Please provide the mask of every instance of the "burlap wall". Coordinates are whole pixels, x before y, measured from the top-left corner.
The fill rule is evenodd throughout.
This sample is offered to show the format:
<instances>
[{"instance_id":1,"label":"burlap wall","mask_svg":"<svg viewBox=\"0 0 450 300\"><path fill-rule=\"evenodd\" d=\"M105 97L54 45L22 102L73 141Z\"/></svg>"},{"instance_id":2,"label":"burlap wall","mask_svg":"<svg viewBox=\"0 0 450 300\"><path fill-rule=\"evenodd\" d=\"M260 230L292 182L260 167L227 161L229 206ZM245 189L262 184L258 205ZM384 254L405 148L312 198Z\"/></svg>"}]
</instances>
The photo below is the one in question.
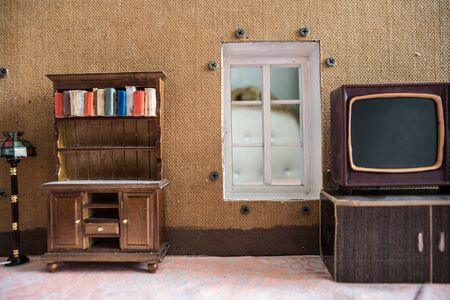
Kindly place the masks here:
<instances>
[{"instance_id":1,"label":"burlap wall","mask_svg":"<svg viewBox=\"0 0 450 300\"><path fill-rule=\"evenodd\" d=\"M275 41L320 40L322 59L332 55L338 60L335 68L322 67L323 144L324 170L329 169L329 92L343 83L365 83L439 81L449 80L449 37L450 17L448 0L327 1L323 0L306 1L234 0L211 1L205 0L173 1L168 0L148 1L94 0L22 1L0 0L0 65L10 68L10 77L0 80L0 130L19 129L26 131L25 137L37 146L38 156L24 160L18 167L19 178L21 229L31 229L45 226L47 214L44 194L36 189L40 184L54 179L53 129L51 121L53 107L51 82L44 75L50 73L71 73L163 70L168 76L166 83L165 146L166 151L165 170L171 182L167 196L167 227L173 228L244 229L310 225L318 224L318 202L310 202L314 212L308 216L301 215L298 208L305 203L251 202L251 215L243 216L239 213L240 202L224 202L221 180L211 183L208 179L209 172L221 169L221 71L207 71L206 65L211 58L220 61L221 42L235 40L233 33L238 26L245 28L249 40ZM9 199L0 199L0 233L10 230ZM0 185L9 191L9 175L6 164L3 160L0 164ZM307 38L300 38L296 31L303 25L308 25L313 33Z\"/></svg>"}]
</instances>

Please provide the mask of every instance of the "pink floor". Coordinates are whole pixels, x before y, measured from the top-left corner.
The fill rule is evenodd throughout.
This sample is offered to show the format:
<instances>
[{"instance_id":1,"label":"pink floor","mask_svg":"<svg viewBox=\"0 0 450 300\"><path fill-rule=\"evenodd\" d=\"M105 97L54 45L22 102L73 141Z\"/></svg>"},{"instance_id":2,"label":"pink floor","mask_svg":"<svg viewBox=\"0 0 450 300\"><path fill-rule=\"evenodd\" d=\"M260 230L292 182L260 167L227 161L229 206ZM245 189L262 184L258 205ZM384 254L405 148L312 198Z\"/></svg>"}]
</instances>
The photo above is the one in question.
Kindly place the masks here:
<instances>
[{"instance_id":1,"label":"pink floor","mask_svg":"<svg viewBox=\"0 0 450 300\"><path fill-rule=\"evenodd\" d=\"M338 284L332 281L318 256L245 257L197 257L169 256L164 260L156 274L147 274L145 265L137 264L94 264L82 263L62 264L57 273L51 274L46 272L45 264L39 261L39 257L32 257L32 263L13 268L0 267L0 299L164 299L250 299L284 299L396 299L450 299L450 285L426 284Z\"/></svg>"}]
</instances>

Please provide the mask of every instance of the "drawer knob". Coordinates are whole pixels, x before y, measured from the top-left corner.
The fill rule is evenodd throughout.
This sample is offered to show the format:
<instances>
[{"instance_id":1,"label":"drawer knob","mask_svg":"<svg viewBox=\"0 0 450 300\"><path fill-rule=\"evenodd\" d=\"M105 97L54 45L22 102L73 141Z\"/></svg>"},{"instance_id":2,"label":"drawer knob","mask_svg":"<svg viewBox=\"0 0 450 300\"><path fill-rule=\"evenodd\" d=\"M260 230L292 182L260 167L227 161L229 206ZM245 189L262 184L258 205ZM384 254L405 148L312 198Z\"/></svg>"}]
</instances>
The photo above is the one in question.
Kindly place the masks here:
<instances>
[{"instance_id":1,"label":"drawer knob","mask_svg":"<svg viewBox=\"0 0 450 300\"><path fill-rule=\"evenodd\" d=\"M78 220L75 220L75 224L79 224L80 223L80 219L76 219Z\"/></svg>"},{"instance_id":2,"label":"drawer knob","mask_svg":"<svg viewBox=\"0 0 450 300\"><path fill-rule=\"evenodd\" d=\"M122 223L127 224L128 220L127 219L123 219L122 222Z\"/></svg>"},{"instance_id":3,"label":"drawer knob","mask_svg":"<svg viewBox=\"0 0 450 300\"><path fill-rule=\"evenodd\" d=\"M98 227L97 230L99 232L101 232L105 229L102 227Z\"/></svg>"}]
</instances>

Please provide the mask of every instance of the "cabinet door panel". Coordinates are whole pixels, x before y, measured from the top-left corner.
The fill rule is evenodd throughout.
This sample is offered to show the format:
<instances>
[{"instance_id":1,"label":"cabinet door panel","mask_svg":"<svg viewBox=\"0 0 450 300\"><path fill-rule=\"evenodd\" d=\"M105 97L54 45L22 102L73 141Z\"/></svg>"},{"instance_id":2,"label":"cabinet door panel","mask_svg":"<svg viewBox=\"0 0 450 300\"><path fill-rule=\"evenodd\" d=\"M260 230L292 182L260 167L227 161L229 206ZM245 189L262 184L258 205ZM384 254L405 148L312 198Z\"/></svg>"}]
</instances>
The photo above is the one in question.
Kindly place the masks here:
<instances>
[{"instance_id":1,"label":"cabinet door panel","mask_svg":"<svg viewBox=\"0 0 450 300\"><path fill-rule=\"evenodd\" d=\"M77 194L54 194L50 196L50 231L49 246L50 250L55 249L65 249L82 248L82 230L81 226L82 208L82 196L78 192Z\"/></svg>"},{"instance_id":2,"label":"cabinet door panel","mask_svg":"<svg viewBox=\"0 0 450 300\"><path fill-rule=\"evenodd\" d=\"M121 235L121 249L153 249L155 228L154 229L155 211L155 193L124 193L121 206L122 210Z\"/></svg>"},{"instance_id":3,"label":"cabinet door panel","mask_svg":"<svg viewBox=\"0 0 450 300\"><path fill-rule=\"evenodd\" d=\"M429 216L431 207L412 206L408 207L338 207L337 212L338 221L336 246L337 254L337 272L336 277L338 281L353 282L428 282L430 278L430 221Z\"/></svg>"},{"instance_id":4,"label":"cabinet door panel","mask_svg":"<svg viewBox=\"0 0 450 300\"><path fill-rule=\"evenodd\" d=\"M432 230L433 236L432 240L433 254L433 274L432 281L436 283L450 283L450 212L450 206L434 206L432 209Z\"/></svg>"}]
</instances>

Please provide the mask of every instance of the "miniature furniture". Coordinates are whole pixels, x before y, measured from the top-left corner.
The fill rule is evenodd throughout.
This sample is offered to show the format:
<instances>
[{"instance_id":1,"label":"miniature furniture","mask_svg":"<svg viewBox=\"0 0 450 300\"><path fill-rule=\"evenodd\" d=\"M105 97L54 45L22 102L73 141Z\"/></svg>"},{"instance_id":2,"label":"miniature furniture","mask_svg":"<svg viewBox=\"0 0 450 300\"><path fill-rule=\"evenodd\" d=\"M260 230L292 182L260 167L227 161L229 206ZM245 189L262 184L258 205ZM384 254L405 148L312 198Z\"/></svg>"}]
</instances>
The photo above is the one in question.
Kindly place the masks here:
<instances>
[{"instance_id":1,"label":"miniature furniture","mask_svg":"<svg viewBox=\"0 0 450 300\"><path fill-rule=\"evenodd\" d=\"M336 191L322 191L320 207L321 221L321 255L328 270L334 279L339 282L384 283L450 283L450 235L450 195L431 194L415 195L354 195L350 196Z\"/></svg>"},{"instance_id":2,"label":"miniature furniture","mask_svg":"<svg viewBox=\"0 0 450 300\"><path fill-rule=\"evenodd\" d=\"M138 89L155 88L157 97L156 117L140 116L67 116L54 119L55 135L55 145L58 181L45 183L40 187L48 192L49 217L48 230L48 251L41 259L47 262L49 272L56 271L58 262L143 262L148 264L148 272L154 273L167 252L168 246L164 239L164 188L169 184L168 180L162 178L163 155L161 144L163 130L164 76L163 72L143 72L139 73L47 75L53 82L54 92L61 92L71 90L88 90L111 87L122 90L127 86L134 86Z\"/></svg>"},{"instance_id":3,"label":"miniature furniture","mask_svg":"<svg viewBox=\"0 0 450 300\"><path fill-rule=\"evenodd\" d=\"M8 263L5 264L6 267L10 267L20 265L29 262L29 258L25 254L21 252L20 241L19 218L18 186L17 167L22 158L36 156L36 151L34 146L28 141L21 138L24 132L14 131L7 132L4 132L5 139L0 141L0 157L5 157L10 166L11 188L11 220L13 240L13 245L12 254L8 259Z\"/></svg>"}]
</instances>

